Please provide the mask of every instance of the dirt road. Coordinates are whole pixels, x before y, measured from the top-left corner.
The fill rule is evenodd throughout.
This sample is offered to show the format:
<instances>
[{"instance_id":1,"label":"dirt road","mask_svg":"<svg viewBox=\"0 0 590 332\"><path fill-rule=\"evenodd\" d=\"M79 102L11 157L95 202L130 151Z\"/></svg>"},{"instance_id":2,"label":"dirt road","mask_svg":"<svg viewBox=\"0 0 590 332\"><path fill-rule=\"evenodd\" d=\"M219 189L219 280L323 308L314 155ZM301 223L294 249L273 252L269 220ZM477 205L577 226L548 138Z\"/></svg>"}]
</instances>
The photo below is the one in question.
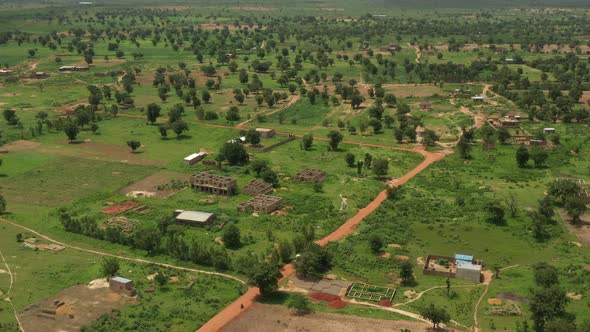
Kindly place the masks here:
<instances>
[{"instance_id":1,"label":"dirt road","mask_svg":"<svg viewBox=\"0 0 590 332\"><path fill-rule=\"evenodd\" d=\"M4 256L1 250L0 251L0 257L2 260L5 266L6 270L9 275L9 279L10 277L8 292L7 290L5 301L9 302L20 330L24 332L24 330L22 327L21 321L19 320L17 312L11 300L10 295L13 287L14 281L14 276L9 266L6 261Z\"/></svg>"}]
</instances>

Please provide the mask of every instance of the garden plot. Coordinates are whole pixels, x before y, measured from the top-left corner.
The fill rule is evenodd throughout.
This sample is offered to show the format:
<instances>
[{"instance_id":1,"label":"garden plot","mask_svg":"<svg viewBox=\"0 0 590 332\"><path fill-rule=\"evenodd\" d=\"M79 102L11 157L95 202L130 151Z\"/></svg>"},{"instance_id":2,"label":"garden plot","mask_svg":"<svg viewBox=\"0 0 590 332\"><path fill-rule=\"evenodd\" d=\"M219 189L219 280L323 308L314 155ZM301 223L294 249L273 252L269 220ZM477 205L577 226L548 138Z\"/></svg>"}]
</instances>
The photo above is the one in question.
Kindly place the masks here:
<instances>
[{"instance_id":1,"label":"garden plot","mask_svg":"<svg viewBox=\"0 0 590 332\"><path fill-rule=\"evenodd\" d=\"M381 301L385 300L392 301L396 293L396 288L381 287L367 284L357 283L353 283L348 292L347 297L353 298L359 300Z\"/></svg>"}]
</instances>

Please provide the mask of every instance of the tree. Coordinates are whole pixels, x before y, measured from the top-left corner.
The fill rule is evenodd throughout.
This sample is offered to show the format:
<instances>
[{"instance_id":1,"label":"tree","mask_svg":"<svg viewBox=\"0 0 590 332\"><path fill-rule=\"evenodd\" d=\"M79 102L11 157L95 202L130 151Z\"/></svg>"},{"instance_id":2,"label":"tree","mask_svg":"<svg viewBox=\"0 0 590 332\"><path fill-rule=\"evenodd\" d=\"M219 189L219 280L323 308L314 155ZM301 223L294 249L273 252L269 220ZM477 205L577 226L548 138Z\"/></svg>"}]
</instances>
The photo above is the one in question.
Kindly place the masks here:
<instances>
[{"instance_id":1,"label":"tree","mask_svg":"<svg viewBox=\"0 0 590 332\"><path fill-rule=\"evenodd\" d=\"M541 262L534 265L533 268L535 284L540 287L546 288L555 285L559 285L559 273L557 269L553 266L545 262Z\"/></svg>"},{"instance_id":2,"label":"tree","mask_svg":"<svg viewBox=\"0 0 590 332\"><path fill-rule=\"evenodd\" d=\"M565 310L568 300L564 291L556 284L548 287L538 286L532 289L531 290L531 294L529 298L529 306L535 326L535 331L544 331L544 327L547 322L561 317L565 314Z\"/></svg>"},{"instance_id":3,"label":"tree","mask_svg":"<svg viewBox=\"0 0 590 332\"><path fill-rule=\"evenodd\" d=\"M557 205L563 206L569 197L577 196L581 193L581 188L578 183L573 180L569 179L555 179L551 184L548 190L548 194Z\"/></svg>"},{"instance_id":4,"label":"tree","mask_svg":"<svg viewBox=\"0 0 590 332\"><path fill-rule=\"evenodd\" d=\"M354 167L356 163L355 162L355 155L351 153L347 153L345 157L346 162L349 168L350 167Z\"/></svg>"},{"instance_id":5,"label":"tree","mask_svg":"<svg viewBox=\"0 0 590 332\"><path fill-rule=\"evenodd\" d=\"M391 93L386 93L383 99L383 100L387 105L392 106L396 104L397 103L397 99L395 95Z\"/></svg>"},{"instance_id":6,"label":"tree","mask_svg":"<svg viewBox=\"0 0 590 332\"><path fill-rule=\"evenodd\" d=\"M222 237L225 247L229 248L230 249L237 249L241 247L240 231L238 227L232 224L229 224L224 230Z\"/></svg>"},{"instance_id":7,"label":"tree","mask_svg":"<svg viewBox=\"0 0 590 332\"><path fill-rule=\"evenodd\" d=\"M7 109L3 111L3 116L6 121L9 125L16 125L19 123L19 119L14 110Z\"/></svg>"},{"instance_id":8,"label":"tree","mask_svg":"<svg viewBox=\"0 0 590 332\"><path fill-rule=\"evenodd\" d=\"M309 134L306 135L302 137L302 144L303 150L308 150L312 147L314 138L313 139L313 135Z\"/></svg>"},{"instance_id":9,"label":"tree","mask_svg":"<svg viewBox=\"0 0 590 332\"><path fill-rule=\"evenodd\" d=\"M485 209L487 213L486 221L495 225L505 225L506 223L504 216L505 218L505 213L503 208L500 204L500 203L493 201L487 203Z\"/></svg>"},{"instance_id":10,"label":"tree","mask_svg":"<svg viewBox=\"0 0 590 332\"><path fill-rule=\"evenodd\" d=\"M79 130L78 126L73 121L69 120L68 119L64 125L63 129L71 144L77 137Z\"/></svg>"},{"instance_id":11,"label":"tree","mask_svg":"<svg viewBox=\"0 0 590 332\"><path fill-rule=\"evenodd\" d=\"M269 163L267 160L259 159L254 159L250 165L252 169L256 174L257 177L260 177L262 171L265 169L269 168Z\"/></svg>"},{"instance_id":12,"label":"tree","mask_svg":"<svg viewBox=\"0 0 590 332\"><path fill-rule=\"evenodd\" d=\"M330 141L329 142L330 149L335 152L338 148L339 143L343 140L343 138L342 134L338 131L332 130L334 131L330 131L327 136L328 137Z\"/></svg>"},{"instance_id":13,"label":"tree","mask_svg":"<svg viewBox=\"0 0 590 332\"><path fill-rule=\"evenodd\" d=\"M154 279L158 284L161 288L162 287L168 282L168 277L163 273L159 272L155 275Z\"/></svg>"},{"instance_id":14,"label":"tree","mask_svg":"<svg viewBox=\"0 0 590 332\"><path fill-rule=\"evenodd\" d=\"M167 132L169 128L165 125L160 125L158 128L160 134L162 138L166 138L168 136Z\"/></svg>"},{"instance_id":15,"label":"tree","mask_svg":"<svg viewBox=\"0 0 590 332\"><path fill-rule=\"evenodd\" d=\"M420 315L424 317L425 319L430 320L433 324L434 329L438 328L440 323L448 323L450 320L450 316L444 307L436 307L433 303L421 309L420 310Z\"/></svg>"},{"instance_id":16,"label":"tree","mask_svg":"<svg viewBox=\"0 0 590 332\"><path fill-rule=\"evenodd\" d=\"M407 261L402 261L401 265L400 266L400 273L399 275L402 280L402 284L404 285L411 286L415 284L415 279L413 273L413 266L411 262Z\"/></svg>"},{"instance_id":17,"label":"tree","mask_svg":"<svg viewBox=\"0 0 590 332\"><path fill-rule=\"evenodd\" d=\"M278 288L278 281L282 276L280 270L274 265L268 262L261 262L252 270L253 272L249 278L248 283L255 286L259 288L261 294L265 296L277 290Z\"/></svg>"},{"instance_id":18,"label":"tree","mask_svg":"<svg viewBox=\"0 0 590 332\"><path fill-rule=\"evenodd\" d=\"M117 258L113 257L103 257L101 261L101 270L102 276L106 277L108 279L116 275L120 268L119 260Z\"/></svg>"},{"instance_id":19,"label":"tree","mask_svg":"<svg viewBox=\"0 0 590 332\"><path fill-rule=\"evenodd\" d=\"M240 118L238 107L232 106L228 112L226 114L226 120L229 121L238 121Z\"/></svg>"},{"instance_id":20,"label":"tree","mask_svg":"<svg viewBox=\"0 0 590 332\"><path fill-rule=\"evenodd\" d=\"M533 148L530 154L531 159L533 160L536 168L538 168L542 167L542 166L549 156L546 150L536 147L534 148Z\"/></svg>"},{"instance_id":21,"label":"tree","mask_svg":"<svg viewBox=\"0 0 590 332\"><path fill-rule=\"evenodd\" d=\"M502 127L498 129L497 136L500 143L504 144L511 136L510 132L505 128Z\"/></svg>"},{"instance_id":22,"label":"tree","mask_svg":"<svg viewBox=\"0 0 590 332\"><path fill-rule=\"evenodd\" d=\"M380 236L373 234L373 235L369 237L369 245L371 250L374 254L378 254L381 250L383 246L383 242Z\"/></svg>"},{"instance_id":23,"label":"tree","mask_svg":"<svg viewBox=\"0 0 590 332\"><path fill-rule=\"evenodd\" d=\"M422 144L425 146L434 146L437 141L439 140L439 137L433 130L427 129L422 133Z\"/></svg>"},{"instance_id":24,"label":"tree","mask_svg":"<svg viewBox=\"0 0 590 332\"><path fill-rule=\"evenodd\" d=\"M257 145L260 143L261 139L261 134L256 129L252 128L248 130L245 135L246 139L247 142L253 145Z\"/></svg>"},{"instance_id":25,"label":"tree","mask_svg":"<svg viewBox=\"0 0 590 332\"><path fill-rule=\"evenodd\" d=\"M289 300L287 302L287 306L289 309L294 310L297 315L302 315L308 313L312 311L311 303L310 301L305 295L297 293L292 293L290 296Z\"/></svg>"},{"instance_id":26,"label":"tree","mask_svg":"<svg viewBox=\"0 0 590 332\"><path fill-rule=\"evenodd\" d=\"M134 140L129 140L131 141L127 141L127 145L130 147L133 152L135 152L141 145L140 141Z\"/></svg>"},{"instance_id":27,"label":"tree","mask_svg":"<svg viewBox=\"0 0 590 332\"><path fill-rule=\"evenodd\" d=\"M321 277L321 275L331 267L331 257L329 252L325 248L318 245L312 242L305 250L296 260L295 265L297 272L302 275L307 276Z\"/></svg>"},{"instance_id":28,"label":"tree","mask_svg":"<svg viewBox=\"0 0 590 332\"><path fill-rule=\"evenodd\" d=\"M185 131L188 131L189 129L187 123L181 120L180 120L173 122L170 126L170 127L174 132L177 136L177 138L180 138L181 134Z\"/></svg>"},{"instance_id":29,"label":"tree","mask_svg":"<svg viewBox=\"0 0 590 332\"><path fill-rule=\"evenodd\" d=\"M211 99L211 95L208 90L203 90L201 95L201 99L206 103L209 103Z\"/></svg>"},{"instance_id":30,"label":"tree","mask_svg":"<svg viewBox=\"0 0 590 332\"><path fill-rule=\"evenodd\" d=\"M6 200L3 195L0 195L0 215L5 213L7 209L7 204Z\"/></svg>"},{"instance_id":31,"label":"tree","mask_svg":"<svg viewBox=\"0 0 590 332\"><path fill-rule=\"evenodd\" d=\"M271 169L267 167L261 171L260 176L262 180L273 185L274 187L278 187L279 182L277 174Z\"/></svg>"},{"instance_id":32,"label":"tree","mask_svg":"<svg viewBox=\"0 0 590 332\"><path fill-rule=\"evenodd\" d=\"M223 160L227 160L230 165L242 165L247 163L249 159L249 155L243 145L237 142L226 142L219 152L220 155L223 156Z\"/></svg>"},{"instance_id":33,"label":"tree","mask_svg":"<svg viewBox=\"0 0 590 332\"><path fill-rule=\"evenodd\" d=\"M524 168L528 162L530 155L529 157L529 152L525 145L524 144L520 144L522 145L517 149L516 153L516 157L517 163L520 168Z\"/></svg>"},{"instance_id":34,"label":"tree","mask_svg":"<svg viewBox=\"0 0 590 332\"><path fill-rule=\"evenodd\" d=\"M576 224L580 222L580 218L583 213L587 210L586 203L581 197L577 196L571 196L566 198L565 202L564 207L568 214L572 219L572 223Z\"/></svg>"},{"instance_id":35,"label":"tree","mask_svg":"<svg viewBox=\"0 0 590 332\"><path fill-rule=\"evenodd\" d=\"M148 122L153 125L157 120L157 119L160 115L161 107L155 103L151 103L147 105L147 110L146 114Z\"/></svg>"},{"instance_id":36,"label":"tree","mask_svg":"<svg viewBox=\"0 0 590 332\"><path fill-rule=\"evenodd\" d=\"M373 170L376 176L380 178L386 176L388 172L388 160L384 159L375 159L373 162Z\"/></svg>"}]
</instances>

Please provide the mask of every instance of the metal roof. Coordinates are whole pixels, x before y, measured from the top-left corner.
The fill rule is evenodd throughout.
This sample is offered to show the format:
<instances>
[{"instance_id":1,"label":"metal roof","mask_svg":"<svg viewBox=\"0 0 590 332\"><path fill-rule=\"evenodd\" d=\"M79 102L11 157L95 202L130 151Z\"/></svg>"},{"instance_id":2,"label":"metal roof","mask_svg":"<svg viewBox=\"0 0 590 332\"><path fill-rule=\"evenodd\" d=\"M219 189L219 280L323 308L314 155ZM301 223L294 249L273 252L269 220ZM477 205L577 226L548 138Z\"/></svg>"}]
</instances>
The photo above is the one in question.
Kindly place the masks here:
<instances>
[{"instance_id":1,"label":"metal roof","mask_svg":"<svg viewBox=\"0 0 590 332\"><path fill-rule=\"evenodd\" d=\"M185 220L199 222L206 222L210 217L214 215L213 213L196 211L183 211L177 216L176 217L177 220Z\"/></svg>"},{"instance_id":2,"label":"metal roof","mask_svg":"<svg viewBox=\"0 0 590 332\"><path fill-rule=\"evenodd\" d=\"M455 256L455 260L460 261L472 262L473 260L473 256L469 255L461 254L456 254Z\"/></svg>"},{"instance_id":3,"label":"metal roof","mask_svg":"<svg viewBox=\"0 0 590 332\"><path fill-rule=\"evenodd\" d=\"M119 282L125 284L132 282L131 280L118 276L116 276L110 279L113 281Z\"/></svg>"},{"instance_id":4,"label":"metal roof","mask_svg":"<svg viewBox=\"0 0 590 332\"><path fill-rule=\"evenodd\" d=\"M194 153L184 158L184 160L189 161L195 158L202 156L206 156L206 153L202 152L197 152L199 153Z\"/></svg>"}]
</instances>

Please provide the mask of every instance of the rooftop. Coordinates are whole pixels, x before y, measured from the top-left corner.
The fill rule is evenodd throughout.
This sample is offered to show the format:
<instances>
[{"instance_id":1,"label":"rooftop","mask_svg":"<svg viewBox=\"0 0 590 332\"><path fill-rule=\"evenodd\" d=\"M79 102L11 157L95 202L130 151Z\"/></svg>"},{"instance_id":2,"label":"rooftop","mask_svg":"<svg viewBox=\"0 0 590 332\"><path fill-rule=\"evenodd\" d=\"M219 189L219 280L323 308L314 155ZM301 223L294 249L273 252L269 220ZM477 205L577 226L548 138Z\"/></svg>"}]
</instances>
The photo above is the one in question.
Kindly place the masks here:
<instances>
[{"instance_id":1,"label":"rooftop","mask_svg":"<svg viewBox=\"0 0 590 332\"><path fill-rule=\"evenodd\" d=\"M199 153L194 153L184 158L185 161L189 161L195 158L202 156L206 156L206 153L202 152L197 152Z\"/></svg>"},{"instance_id":2,"label":"rooftop","mask_svg":"<svg viewBox=\"0 0 590 332\"><path fill-rule=\"evenodd\" d=\"M125 284L132 282L132 281L126 278L120 277L121 276L116 276L110 279L113 281L119 282Z\"/></svg>"},{"instance_id":3,"label":"rooftop","mask_svg":"<svg viewBox=\"0 0 590 332\"><path fill-rule=\"evenodd\" d=\"M463 262L458 262L456 267L460 267L462 269L468 270L481 271L482 267L482 265L475 264Z\"/></svg>"},{"instance_id":4,"label":"rooftop","mask_svg":"<svg viewBox=\"0 0 590 332\"><path fill-rule=\"evenodd\" d=\"M178 215L177 214L176 219L193 221L198 222L204 222L208 221L209 218L214 215L213 213L197 211L183 211Z\"/></svg>"}]
</instances>

